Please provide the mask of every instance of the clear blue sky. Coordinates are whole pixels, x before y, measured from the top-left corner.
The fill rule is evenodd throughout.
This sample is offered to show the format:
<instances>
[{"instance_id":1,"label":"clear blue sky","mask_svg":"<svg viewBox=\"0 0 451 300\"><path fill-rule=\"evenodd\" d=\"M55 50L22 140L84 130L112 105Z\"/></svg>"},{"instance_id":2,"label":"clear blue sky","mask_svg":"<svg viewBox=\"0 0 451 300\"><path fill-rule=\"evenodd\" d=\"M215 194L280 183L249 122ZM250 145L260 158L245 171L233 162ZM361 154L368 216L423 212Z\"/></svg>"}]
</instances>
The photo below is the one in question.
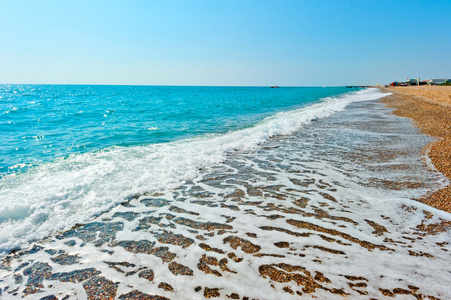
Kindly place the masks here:
<instances>
[{"instance_id":1,"label":"clear blue sky","mask_svg":"<svg viewBox=\"0 0 451 300\"><path fill-rule=\"evenodd\" d=\"M96 1L0 0L0 83L140 84L159 85L277 85L310 86L385 83L419 76L421 79L451 77L451 0L433 1L308 0L277 1L251 0L188 0L184 1L160 0Z\"/></svg>"}]
</instances>

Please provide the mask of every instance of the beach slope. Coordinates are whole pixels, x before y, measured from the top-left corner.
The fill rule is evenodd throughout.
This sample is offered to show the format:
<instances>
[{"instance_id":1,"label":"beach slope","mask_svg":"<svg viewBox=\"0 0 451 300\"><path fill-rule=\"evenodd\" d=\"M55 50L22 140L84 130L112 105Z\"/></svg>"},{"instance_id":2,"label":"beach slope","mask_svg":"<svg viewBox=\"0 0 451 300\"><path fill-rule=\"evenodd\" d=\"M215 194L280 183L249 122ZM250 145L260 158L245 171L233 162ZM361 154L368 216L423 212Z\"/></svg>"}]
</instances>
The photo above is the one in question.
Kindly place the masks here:
<instances>
[{"instance_id":1,"label":"beach slope","mask_svg":"<svg viewBox=\"0 0 451 300\"><path fill-rule=\"evenodd\" d=\"M381 101L391 107L395 108L394 114L399 116L406 117L413 119L422 132L436 138L436 140L427 146L425 150L435 167L449 179L451 179L451 87L445 86L419 86L415 87L405 87L385 88L384 91L394 93ZM425 196L420 201L433 207L449 212L451 212L451 185Z\"/></svg>"}]
</instances>

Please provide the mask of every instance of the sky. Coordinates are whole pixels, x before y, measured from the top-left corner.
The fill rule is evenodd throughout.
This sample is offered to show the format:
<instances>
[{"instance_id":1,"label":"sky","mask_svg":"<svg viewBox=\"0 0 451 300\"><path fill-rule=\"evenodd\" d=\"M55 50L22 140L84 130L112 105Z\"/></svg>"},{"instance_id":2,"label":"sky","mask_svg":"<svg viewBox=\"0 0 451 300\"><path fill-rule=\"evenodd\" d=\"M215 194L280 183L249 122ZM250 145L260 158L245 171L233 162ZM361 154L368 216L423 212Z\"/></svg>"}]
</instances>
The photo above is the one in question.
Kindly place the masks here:
<instances>
[{"instance_id":1,"label":"sky","mask_svg":"<svg viewBox=\"0 0 451 300\"><path fill-rule=\"evenodd\" d=\"M423 78L451 78L451 1L352 0L183 0L123 0L74 1L48 0L0 0L0 84L103 84L148 85L295 86L331 86L384 84L418 77Z\"/></svg>"}]
</instances>

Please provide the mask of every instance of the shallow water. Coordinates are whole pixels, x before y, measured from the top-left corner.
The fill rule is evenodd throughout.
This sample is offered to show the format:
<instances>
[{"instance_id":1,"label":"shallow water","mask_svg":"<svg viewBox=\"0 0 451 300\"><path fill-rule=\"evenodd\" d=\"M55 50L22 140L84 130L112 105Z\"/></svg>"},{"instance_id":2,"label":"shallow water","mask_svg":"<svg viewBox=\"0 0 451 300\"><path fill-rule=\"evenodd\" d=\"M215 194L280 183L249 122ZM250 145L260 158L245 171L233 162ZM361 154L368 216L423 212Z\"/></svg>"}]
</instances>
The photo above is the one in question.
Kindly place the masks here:
<instances>
[{"instance_id":1,"label":"shallow water","mask_svg":"<svg viewBox=\"0 0 451 300\"><path fill-rule=\"evenodd\" d=\"M3 86L1 95L0 150L3 176L0 181L0 253L27 246L32 241L44 238L59 230L68 229L75 224L88 221L93 217L136 195L172 189L200 173L200 169L223 161L230 153L253 148L275 136L290 134L313 120L324 118L344 109L349 103L363 99L374 99L380 96L379 90L365 90L342 94L346 88L281 88L173 87L38 86Z\"/></svg>"},{"instance_id":2,"label":"shallow water","mask_svg":"<svg viewBox=\"0 0 451 300\"><path fill-rule=\"evenodd\" d=\"M207 165L182 185L165 192L142 195L113 208L85 225L80 225L37 244L29 251L7 257L2 264L0 285L4 297L22 296L37 298L52 295L77 299L96 299L114 297L121 299L164 297L172 299L201 299L205 297L217 297L221 299L296 299L300 297L330 299L348 297L353 299L384 298L433 298L447 299L451 297L450 270L451 215L411 200L446 182L442 175L435 173L421 155L421 148L432 139L418 134L410 121L389 114L390 110L373 101L351 103L347 109L303 126L301 130L272 138L251 148L229 153L223 161Z\"/></svg>"}]
</instances>

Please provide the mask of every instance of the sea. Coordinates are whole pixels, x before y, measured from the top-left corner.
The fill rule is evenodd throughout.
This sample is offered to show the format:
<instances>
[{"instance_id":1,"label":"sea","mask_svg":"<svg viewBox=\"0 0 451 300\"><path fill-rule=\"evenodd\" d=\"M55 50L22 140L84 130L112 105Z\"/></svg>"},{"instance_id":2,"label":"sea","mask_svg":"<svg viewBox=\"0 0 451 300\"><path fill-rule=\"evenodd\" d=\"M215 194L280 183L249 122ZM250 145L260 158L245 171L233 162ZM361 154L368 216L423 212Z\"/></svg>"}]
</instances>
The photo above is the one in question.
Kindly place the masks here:
<instances>
[{"instance_id":1,"label":"sea","mask_svg":"<svg viewBox=\"0 0 451 300\"><path fill-rule=\"evenodd\" d=\"M361 91L348 94L344 87L323 88L309 87L304 88L232 87L113 86L77 85L2 85L0 89L0 251L7 251L44 237L57 230L69 228L78 222L83 222L136 195L174 188L195 175L204 167L223 161L232 152L256 147L274 136L289 134L319 118L326 117L365 95L374 98L378 93Z\"/></svg>"},{"instance_id":2,"label":"sea","mask_svg":"<svg viewBox=\"0 0 451 300\"><path fill-rule=\"evenodd\" d=\"M0 266L0 295L30 297L55 295L62 298L69 295L79 299L99 299L100 292L126 299L158 295L174 299L197 299L199 295L227 298L246 296L262 299L284 299L310 293L328 298L332 296L379 297L398 293L438 297L451 296L446 280L451 261L445 252L451 250L450 215L415 201L428 192L446 185L448 180L435 170L422 149L434 139L419 133L411 120L393 116L392 110L377 101L388 95L375 88L351 89L343 87L279 87L110 86L94 85L0 85L0 256L5 260ZM426 232L431 228L445 228L430 236ZM41 284L44 280L54 280L46 287Z\"/></svg>"}]
</instances>

